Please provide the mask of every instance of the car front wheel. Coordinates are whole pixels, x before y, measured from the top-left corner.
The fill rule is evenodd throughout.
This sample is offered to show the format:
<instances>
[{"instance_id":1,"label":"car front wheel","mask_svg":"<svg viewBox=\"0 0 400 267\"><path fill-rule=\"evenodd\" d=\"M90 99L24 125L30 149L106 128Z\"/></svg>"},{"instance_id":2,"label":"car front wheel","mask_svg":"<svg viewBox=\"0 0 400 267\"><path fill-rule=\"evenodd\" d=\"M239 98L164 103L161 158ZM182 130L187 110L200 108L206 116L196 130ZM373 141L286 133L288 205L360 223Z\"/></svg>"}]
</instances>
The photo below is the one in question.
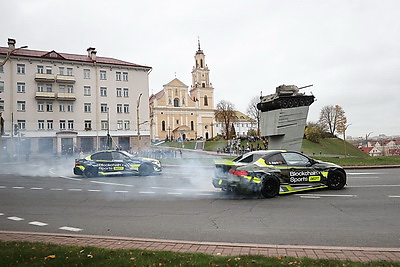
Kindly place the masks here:
<instances>
[{"instance_id":1,"label":"car front wheel","mask_svg":"<svg viewBox=\"0 0 400 267\"><path fill-rule=\"evenodd\" d=\"M142 176L151 175L153 172L153 166L149 164L142 164L139 168L139 175Z\"/></svg>"},{"instance_id":2,"label":"car front wheel","mask_svg":"<svg viewBox=\"0 0 400 267\"><path fill-rule=\"evenodd\" d=\"M96 168L92 167L86 167L84 171L84 175L85 177L90 178L98 176L98 172Z\"/></svg>"},{"instance_id":3,"label":"car front wheel","mask_svg":"<svg viewBox=\"0 0 400 267\"><path fill-rule=\"evenodd\" d=\"M346 184L346 174L339 170L335 170L330 172L329 171L327 184L328 188L335 190L339 190L343 188Z\"/></svg>"},{"instance_id":4,"label":"car front wheel","mask_svg":"<svg viewBox=\"0 0 400 267\"><path fill-rule=\"evenodd\" d=\"M262 183L261 192L260 192L263 197L266 198L272 198L279 194L280 188L280 184L278 179L274 176L265 176Z\"/></svg>"}]
</instances>

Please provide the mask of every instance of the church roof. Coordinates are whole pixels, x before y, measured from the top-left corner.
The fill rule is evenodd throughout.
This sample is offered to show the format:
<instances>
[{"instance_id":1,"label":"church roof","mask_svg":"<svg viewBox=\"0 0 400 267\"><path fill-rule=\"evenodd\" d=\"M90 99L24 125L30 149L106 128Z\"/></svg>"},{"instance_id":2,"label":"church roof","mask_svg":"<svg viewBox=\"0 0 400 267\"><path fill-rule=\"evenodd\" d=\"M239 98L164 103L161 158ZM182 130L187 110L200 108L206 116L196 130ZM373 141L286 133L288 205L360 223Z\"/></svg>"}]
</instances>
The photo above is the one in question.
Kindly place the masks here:
<instances>
[{"instance_id":1,"label":"church roof","mask_svg":"<svg viewBox=\"0 0 400 267\"><path fill-rule=\"evenodd\" d=\"M178 79L176 78L174 79L167 84L163 86L179 87L189 87L186 85Z\"/></svg>"}]
</instances>

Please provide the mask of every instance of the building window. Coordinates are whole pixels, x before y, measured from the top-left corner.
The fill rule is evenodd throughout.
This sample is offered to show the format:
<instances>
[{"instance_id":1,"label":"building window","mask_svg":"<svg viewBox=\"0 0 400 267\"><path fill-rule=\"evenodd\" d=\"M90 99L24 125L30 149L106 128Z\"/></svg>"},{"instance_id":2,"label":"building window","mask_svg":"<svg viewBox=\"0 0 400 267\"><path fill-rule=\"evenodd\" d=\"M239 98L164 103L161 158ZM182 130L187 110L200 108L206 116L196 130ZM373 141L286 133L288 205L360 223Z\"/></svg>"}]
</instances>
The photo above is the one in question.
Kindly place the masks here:
<instances>
[{"instance_id":1,"label":"building window","mask_svg":"<svg viewBox=\"0 0 400 267\"><path fill-rule=\"evenodd\" d=\"M52 88L52 84L46 84L46 91L48 92L52 92L53 91Z\"/></svg>"},{"instance_id":2,"label":"building window","mask_svg":"<svg viewBox=\"0 0 400 267\"><path fill-rule=\"evenodd\" d=\"M85 69L83 70L84 74L84 79L90 79L90 69Z\"/></svg>"},{"instance_id":3,"label":"building window","mask_svg":"<svg viewBox=\"0 0 400 267\"><path fill-rule=\"evenodd\" d=\"M116 81L121 81L121 72L116 72Z\"/></svg>"},{"instance_id":4,"label":"building window","mask_svg":"<svg viewBox=\"0 0 400 267\"><path fill-rule=\"evenodd\" d=\"M37 92L44 92L44 85L42 84L37 84Z\"/></svg>"},{"instance_id":5,"label":"building window","mask_svg":"<svg viewBox=\"0 0 400 267\"><path fill-rule=\"evenodd\" d=\"M73 93L73 85L67 85L67 93Z\"/></svg>"},{"instance_id":6,"label":"building window","mask_svg":"<svg viewBox=\"0 0 400 267\"><path fill-rule=\"evenodd\" d=\"M185 105L185 97L183 97L182 100L182 105Z\"/></svg>"},{"instance_id":7,"label":"building window","mask_svg":"<svg viewBox=\"0 0 400 267\"><path fill-rule=\"evenodd\" d=\"M65 130L66 128L66 121L64 120L60 120L59 123L59 129L61 130Z\"/></svg>"},{"instance_id":8,"label":"building window","mask_svg":"<svg viewBox=\"0 0 400 267\"><path fill-rule=\"evenodd\" d=\"M89 120L85 120L84 123L85 130L91 130L92 129L91 125L91 121Z\"/></svg>"},{"instance_id":9,"label":"building window","mask_svg":"<svg viewBox=\"0 0 400 267\"><path fill-rule=\"evenodd\" d=\"M50 66L46 66L46 74L52 74L52 67Z\"/></svg>"},{"instance_id":10,"label":"building window","mask_svg":"<svg viewBox=\"0 0 400 267\"><path fill-rule=\"evenodd\" d=\"M65 104L64 103L60 103L59 106L59 111L61 112L65 112Z\"/></svg>"},{"instance_id":11,"label":"building window","mask_svg":"<svg viewBox=\"0 0 400 267\"><path fill-rule=\"evenodd\" d=\"M101 130L107 130L108 128L108 121L106 120L102 120L101 123Z\"/></svg>"},{"instance_id":12,"label":"building window","mask_svg":"<svg viewBox=\"0 0 400 267\"><path fill-rule=\"evenodd\" d=\"M18 128L21 130L25 130L26 128L26 121L24 120L17 120Z\"/></svg>"},{"instance_id":13,"label":"building window","mask_svg":"<svg viewBox=\"0 0 400 267\"><path fill-rule=\"evenodd\" d=\"M124 122L124 126L125 130L129 130L130 128L130 121L129 120L125 120Z\"/></svg>"},{"instance_id":14,"label":"building window","mask_svg":"<svg viewBox=\"0 0 400 267\"><path fill-rule=\"evenodd\" d=\"M129 113L129 104L124 104L124 113Z\"/></svg>"},{"instance_id":15,"label":"building window","mask_svg":"<svg viewBox=\"0 0 400 267\"><path fill-rule=\"evenodd\" d=\"M91 103L84 103L84 112L87 113L91 113Z\"/></svg>"},{"instance_id":16,"label":"building window","mask_svg":"<svg viewBox=\"0 0 400 267\"><path fill-rule=\"evenodd\" d=\"M4 71L4 70L3 66L0 66L0 73L3 73Z\"/></svg>"},{"instance_id":17,"label":"building window","mask_svg":"<svg viewBox=\"0 0 400 267\"><path fill-rule=\"evenodd\" d=\"M68 120L68 123L67 127L68 125L68 130L73 130L74 128L74 121L72 120Z\"/></svg>"},{"instance_id":18,"label":"building window","mask_svg":"<svg viewBox=\"0 0 400 267\"><path fill-rule=\"evenodd\" d=\"M179 100L180 99L176 98L174 100L174 107L179 107Z\"/></svg>"},{"instance_id":19,"label":"building window","mask_svg":"<svg viewBox=\"0 0 400 267\"><path fill-rule=\"evenodd\" d=\"M53 128L53 120L47 120L47 128L48 130L52 130Z\"/></svg>"},{"instance_id":20,"label":"building window","mask_svg":"<svg viewBox=\"0 0 400 267\"><path fill-rule=\"evenodd\" d=\"M166 131L166 125L165 121L162 121L162 131Z\"/></svg>"},{"instance_id":21,"label":"building window","mask_svg":"<svg viewBox=\"0 0 400 267\"><path fill-rule=\"evenodd\" d=\"M17 92L20 93L25 93L25 83L21 82L18 82L17 85Z\"/></svg>"},{"instance_id":22,"label":"building window","mask_svg":"<svg viewBox=\"0 0 400 267\"><path fill-rule=\"evenodd\" d=\"M46 111L48 112L52 112L53 110L53 103L51 102L47 102L46 105Z\"/></svg>"},{"instance_id":23,"label":"building window","mask_svg":"<svg viewBox=\"0 0 400 267\"><path fill-rule=\"evenodd\" d=\"M107 96L107 88L105 87L100 87L100 96L104 96L103 97Z\"/></svg>"},{"instance_id":24,"label":"building window","mask_svg":"<svg viewBox=\"0 0 400 267\"><path fill-rule=\"evenodd\" d=\"M128 81L128 72L123 72L123 81Z\"/></svg>"},{"instance_id":25,"label":"building window","mask_svg":"<svg viewBox=\"0 0 400 267\"><path fill-rule=\"evenodd\" d=\"M208 106L208 98L206 94L204 97L204 106Z\"/></svg>"},{"instance_id":26,"label":"building window","mask_svg":"<svg viewBox=\"0 0 400 267\"><path fill-rule=\"evenodd\" d=\"M73 112L73 103L69 103L68 105L67 103L67 111L69 112Z\"/></svg>"},{"instance_id":27,"label":"building window","mask_svg":"<svg viewBox=\"0 0 400 267\"><path fill-rule=\"evenodd\" d=\"M66 68L62 67L59 67L59 75L64 75L64 69Z\"/></svg>"},{"instance_id":28,"label":"building window","mask_svg":"<svg viewBox=\"0 0 400 267\"><path fill-rule=\"evenodd\" d=\"M118 120L117 123L117 130L122 130L123 128L123 121L122 120Z\"/></svg>"},{"instance_id":29,"label":"building window","mask_svg":"<svg viewBox=\"0 0 400 267\"><path fill-rule=\"evenodd\" d=\"M72 76L73 74L73 69L71 68L67 68L67 76Z\"/></svg>"},{"instance_id":30,"label":"building window","mask_svg":"<svg viewBox=\"0 0 400 267\"><path fill-rule=\"evenodd\" d=\"M65 93L65 85L59 85L59 92L61 93Z\"/></svg>"},{"instance_id":31,"label":"building window","mask_svg":"<svg viewBox=\"0 0 400 267\"><path fill-rule=\"evenodd\" d=\"M101 104L100 111L101 109L101 113L107 113L108 111L108 109L107 104Z\"/></svg>"},{"instance_id":32,"label":"building window","mask_svg":"<svg viewBox=\"0 0 400 267\"><path fill-rule=\"evenodd\" d=\"M44 130L45 128L45 121L43 120L38 120L38 129L40 130Z\"/></svg>"},{"instance_id":33,"label":"building window","mask_svg":"<svg viewBox=\"0 0 400 267\"><path fill-rule=\"evenodd\" d=\"M0 81L0 93L3 92L4 92L4 81Z\"/></svg>"},{"instance_id":34,"label":"building window","mask_svg":"<svg viewBox=\"0 0 400 267\"><path fill-rule=\"evenodd\" d=\"M0 111L4 111L4 100L0 100Z\"/></svg>"},{"instance_id":35,"label":"building window","mask_svg":"<svg viewBox=\"0 0 400 267\"><path fill-rule=\"evenodd\" d=\"M122 104L117 104L117 113L122 113Z\"/></svg>"},{"instance_id":36,"label":"building window","mask_svg":"<svg viewBox=\"0 0 400 267\"><path fill-rule=\"evenodd\" d=\"M84 86L84 96L90 96L91 94L91 87L89 86Z\"/></svg>"},{"instance_id":37,"label":"building window","mask_svg":"<svg viewBox=\"0 0 400 267\"><path fill-rule=\"evenodd\" d=\"M191 129L193 132L194 128L194 121L191 121L190 125L191 123Z\"/></svg>"},{"instance_id":38,"label":"building window","mask_svg":"<svg viewBox=\"0 0 400 267\"><path fill-rule=\"evenodd\" d=\"M26 106L26 102L24 101L17 101L17 111L25 111Z\"/></svg>"},{"instance_id":39,"label":"building window","mask_svg":"<svg viewBox=\"0 0 400 267\"><path fill-rule=\"evenodd\" d=\"M100 80L106 80L106 71L104 70L100 70Z\"/></svg>"},{"instance_id":40,"label":"building window","mask_svg":"<svg viewBox=\"0 0 400 267\"><path fill-rule=\"evenodd\" d=\"M17 64L17 74L25 74L25 64Z\"/></svg>"},{"instance_id":41,"label":"building window","mask_svg":"<svg viewBox=\"0 0 400 267\"><path fill-rule=\"evenodd\" d=\"M120 88L116 88L116 95L117 97L121 97L122 95L122 89Z\"/></svg>"},{"instance_id":42,"label":"building window","mask_svg":"<svg viewBox=\"0 0 400 267\"><path fill-rule=\"evenodd\" d=\"M38 112L43 112L44 110L44 102L37 102L37 106Z\"/></svg>"},{"instance_id":43,"label":"building window","mask_svg":"<svg viewBox=\"0 0 400 267\"><path fill-rule=\"evenodd\" d=\"M123 91L123 96L125 97L129 97L129 89L128 88L124 88Z\"/></svg>"},{"instance_id":44,"label":"building window","mask_svg":"<svg viewBox=\"0 0 400 267\"><path fill-rule=\"evenodd\" d=\"M41 65L37 65L37 73L39 74L43 74L44 72L44 67Z\"/></svg>"}]
</instances>

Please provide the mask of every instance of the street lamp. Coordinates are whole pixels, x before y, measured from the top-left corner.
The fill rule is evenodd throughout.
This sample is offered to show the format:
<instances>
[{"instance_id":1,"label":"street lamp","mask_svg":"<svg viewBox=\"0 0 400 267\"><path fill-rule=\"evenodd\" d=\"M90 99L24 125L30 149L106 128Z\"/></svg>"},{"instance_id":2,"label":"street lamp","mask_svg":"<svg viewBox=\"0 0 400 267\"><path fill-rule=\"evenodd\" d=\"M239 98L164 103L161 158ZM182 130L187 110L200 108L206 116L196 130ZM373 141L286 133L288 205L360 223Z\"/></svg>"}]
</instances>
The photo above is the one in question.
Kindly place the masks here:
<instances>
[{"instance_id":1,"label":"street lamp","mask_svg":"<svg viewBox=\"0 0 400 267\"><path fill-rule=\"evenodd\" d=\"M137 117L137 130L138 146L138 152L140 152L140 145L141 141L139 140L141 140L140 133L140 117L139 113L140 101L142 94L143 93L140 93L137 101L137 111L136 109Z\"/></svg>"},{"instance_id":2,"label":"street lamp","mask_svg":"<svg viewBox=\"0 0 400 267\"><path fill-rule=\"evenodd\" d=\"M370 133L366 134L366 139L365 137L366 141L366 145L368 149L368 137L369 137L371 133L374 133L372 132L368 132Z\"/></svg>"},{"instance_id":3,"label":"street lamp","mask_svg":"<svg viewBox=\"0 0 400 267\"><path fill-rule=\"evenodd\" d=\"M345 157L347 157L346 144L346 140L345 142L346 137L345 133L347 129L351 124L346 125L344 128L343 135L344 139L343 137L344 145L344 151Z\"/></svg>"},{"instance_id":4,"label":"street lamp","mask_svg":"<svg viewBox=\"0 0 400 267\"><path fill-rule=\"evenodd\" d=\"M0 63L0 66L6 65L5 64L9 59L12 54L16 51L22 49L28 48L28 46L21 46L23 47L15 48L14 48L8 51L6 57L3 62Z\"/></svg>"},{"instance_id":5,"label":"street lamp","mask_svg":"<svg viewBox=\"0 0 400 267\"><path fill-rule=\"evenodd\" d=\"M107 106L107 142L106 140L107 149L112 149L112 140L110 134L110 126L109 113L109 109Z\"/></svg>"}]
</instances>

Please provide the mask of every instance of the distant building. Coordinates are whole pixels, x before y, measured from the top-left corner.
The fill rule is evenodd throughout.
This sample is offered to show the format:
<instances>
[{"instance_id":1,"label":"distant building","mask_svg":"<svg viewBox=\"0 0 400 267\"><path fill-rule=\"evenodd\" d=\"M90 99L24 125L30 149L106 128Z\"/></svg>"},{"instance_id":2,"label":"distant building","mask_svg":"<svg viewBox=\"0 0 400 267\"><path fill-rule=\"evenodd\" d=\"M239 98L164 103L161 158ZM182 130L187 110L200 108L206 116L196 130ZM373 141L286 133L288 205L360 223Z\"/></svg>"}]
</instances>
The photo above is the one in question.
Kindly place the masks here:
<instances>
[{"instance_id":1,"label":"distant building","mask_svg":"<svg viewBox=\"0 0 400 267\"><path fill-rule=\"evenodd\" d=\"M150 110L151 135L153 140L194 140L200 138L208 139L215 135L214 126L214 89L208 75L210 71L206 63L204 54L200 47L200 42L198 48L195 54L195 65L192 70L192 84L190 88L178 79L176 78L164 85L162 90L155 94L151 95L149 100Z\"/></svg>"},{"instance_id":2,"label":"distant building","mask_svg":"<svg viewBox=\"0 0 400 267\"><path fill-rule=\"evenodd\" d=\"M248 136L248 132L251 130L257 131L257 124L256 120L253 119L239 111L235 111L235 115L234 120L232 123L235 131L236 137L246 137ZM226 134L225 133L225 126L224 122L218 121L217 120L215 125L217 134L222 135Z\"/></svg>"},{"instance_id":3,"label":"distant building","mask_svg":"<svg viewBox=\"0 0 400 267\"><path fill-rule=\"evenodd\" d=\"M149 95L149 74L151 67L128 62L117 59L97 56L96 48L87 48L87 55L70 54L53 51L44 51L16 48L16 40L8 39L8 47L0 47L0 63L5 63L0 69L0 111L4 120L4 135L0 140L5 148L5 152L10 154L30 152L45 153L66 153L97 150L105 148L107 144L107 132L113 137L113 148L117 146L127 150L134 148L137 144L138 131L137 124L137 101L142 93L142 102L139 106L140 122L149 121L148 99ZM144 141L149 140L150 132L149 124L142 123L140 133Z\"/></svg>"}]
</instances>

